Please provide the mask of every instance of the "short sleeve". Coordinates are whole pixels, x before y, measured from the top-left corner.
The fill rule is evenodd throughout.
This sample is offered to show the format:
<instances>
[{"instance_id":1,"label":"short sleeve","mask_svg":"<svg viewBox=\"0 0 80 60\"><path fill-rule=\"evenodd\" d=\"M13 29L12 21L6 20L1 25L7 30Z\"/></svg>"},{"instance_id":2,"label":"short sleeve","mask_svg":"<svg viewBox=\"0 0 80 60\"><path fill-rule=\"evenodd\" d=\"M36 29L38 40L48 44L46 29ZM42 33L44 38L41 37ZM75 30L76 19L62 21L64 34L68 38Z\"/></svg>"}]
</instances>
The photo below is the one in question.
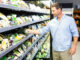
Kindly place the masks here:
<instances>
[{"instance_id":1,"label":"short sleeve","mask_svg":"<svg viewBox=\"0 0 80 60\"><path fill-rule=\"evenodd\" d=\"M72 17L70 23L70 28L72 35L72 36L76 36L79 37L78 29L74 19Z\"/></svg>"}]
</instances>

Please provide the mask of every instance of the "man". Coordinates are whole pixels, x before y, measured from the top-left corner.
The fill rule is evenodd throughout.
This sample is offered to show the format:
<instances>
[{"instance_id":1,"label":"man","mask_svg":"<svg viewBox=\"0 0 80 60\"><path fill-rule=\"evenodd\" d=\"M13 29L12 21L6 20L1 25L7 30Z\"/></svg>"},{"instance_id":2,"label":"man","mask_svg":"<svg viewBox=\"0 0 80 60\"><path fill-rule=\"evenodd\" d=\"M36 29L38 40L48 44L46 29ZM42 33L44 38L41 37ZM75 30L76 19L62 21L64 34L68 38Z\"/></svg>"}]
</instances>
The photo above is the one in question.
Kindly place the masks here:
<instances>
[{"instance_id":1,"label":"man","mask_svg":"<svg viewBox=\"0 0 80 60\"><path fill-rule=\"evenodd\" d=\"M51 20L47 25L48 26L46 26L41 29L37 30L32 30L28 29L26 30L30 33L37 34L42 34L40 35L47 33L49 31L50 31L53 39L52 44L53 59L54 60L72 60L72 55L75 54L76 50L77 43L79 35L78 32L77 27L73 18L69 16L63 14L62 11L62 6L58 3L54 3L52 6L52 14L54 15L54 19ZM72 36L73 38L73 46L72 43Z\"/></svg>"}]
</instances>

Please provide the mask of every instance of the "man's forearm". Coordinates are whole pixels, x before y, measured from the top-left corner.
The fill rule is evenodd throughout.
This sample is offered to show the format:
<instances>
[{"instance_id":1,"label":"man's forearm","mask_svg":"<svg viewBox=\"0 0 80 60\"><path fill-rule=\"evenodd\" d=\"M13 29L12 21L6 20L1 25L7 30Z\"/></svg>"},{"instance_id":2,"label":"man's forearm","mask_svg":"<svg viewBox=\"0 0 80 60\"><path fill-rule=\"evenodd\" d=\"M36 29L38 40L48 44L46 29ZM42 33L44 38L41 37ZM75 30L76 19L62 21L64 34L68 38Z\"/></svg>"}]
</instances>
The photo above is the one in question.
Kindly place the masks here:
<instances>
[{"instance_id":1,"label":"man's forearm","mask_svg":"<svg viewBox=\"0 0 80 60\"><path fill-rule=\"evenodd\" d=\"M40 30L35 30L27 29L27 32L33 34L40 34Z\"/></svg>"},{"instance_id":2,"label":"man's forearm","mask_svg":"<svg viewBox=\"0 0 80 60\"><path fill-rule=\"evenodd\" d=\"M73 37L73 44L71 49L70 50L71 57L74 53L75 55L77 45L78 39L78 37Z\"/></svg>"},{"instance_id":3,"label":"man's forearm","mask_svg":"<svg viewBox=\"0 0 80 60\"><path fill-rule=\"evenodd\" d=\"M78 37L73 37L73 46L76 48L78 40Z\"/></svg>"}]
</instances>

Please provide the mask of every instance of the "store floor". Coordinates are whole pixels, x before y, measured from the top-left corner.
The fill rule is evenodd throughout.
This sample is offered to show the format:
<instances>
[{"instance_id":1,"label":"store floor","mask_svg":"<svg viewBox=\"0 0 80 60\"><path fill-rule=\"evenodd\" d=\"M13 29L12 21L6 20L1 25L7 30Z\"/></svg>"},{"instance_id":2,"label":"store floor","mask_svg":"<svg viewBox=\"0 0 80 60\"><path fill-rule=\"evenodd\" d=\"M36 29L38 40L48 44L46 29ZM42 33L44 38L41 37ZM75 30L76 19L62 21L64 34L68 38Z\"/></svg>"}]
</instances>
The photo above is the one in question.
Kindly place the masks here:
<instances>
[{"instance_id":1,"label":"store floor","mask_svg":"<svg viewBox=\"0 0 80 60\"><path fill-rule=\"evenodd\" d=\"M79 40L77 47L76 53L73 55L73 59L71 60L80 60L80 42Z\"/></svg>"}]
</instances>

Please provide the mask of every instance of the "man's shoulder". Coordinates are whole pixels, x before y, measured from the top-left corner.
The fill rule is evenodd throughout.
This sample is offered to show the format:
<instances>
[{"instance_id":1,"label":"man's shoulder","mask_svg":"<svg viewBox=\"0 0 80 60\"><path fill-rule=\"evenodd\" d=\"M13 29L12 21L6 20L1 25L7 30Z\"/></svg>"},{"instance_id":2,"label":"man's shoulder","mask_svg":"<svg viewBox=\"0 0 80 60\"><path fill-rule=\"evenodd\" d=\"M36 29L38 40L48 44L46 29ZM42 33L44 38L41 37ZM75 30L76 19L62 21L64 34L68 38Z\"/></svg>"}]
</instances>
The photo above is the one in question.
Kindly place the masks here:
<instances>
[{"instance_id":1,"label":"man's shoulder","mask_svg":"<svg viewBox=\"0 0 80 60\"><path fill-rule=\"evenodd\" d=\"M70 22L74 21L74 18L72 16L66 15L65 15L64 19L66 19L66 21Z\"/></svg>"},{"instance_id":2,"label":"man's shoulder","mask_svg":"<svg viewBox=\"0 0 80 60\"><path fill-rule=\"evenodd\" d=\"M71 19L75 19L73 17L65 14L65 18Z\"/></svg>"}]
</instances>

